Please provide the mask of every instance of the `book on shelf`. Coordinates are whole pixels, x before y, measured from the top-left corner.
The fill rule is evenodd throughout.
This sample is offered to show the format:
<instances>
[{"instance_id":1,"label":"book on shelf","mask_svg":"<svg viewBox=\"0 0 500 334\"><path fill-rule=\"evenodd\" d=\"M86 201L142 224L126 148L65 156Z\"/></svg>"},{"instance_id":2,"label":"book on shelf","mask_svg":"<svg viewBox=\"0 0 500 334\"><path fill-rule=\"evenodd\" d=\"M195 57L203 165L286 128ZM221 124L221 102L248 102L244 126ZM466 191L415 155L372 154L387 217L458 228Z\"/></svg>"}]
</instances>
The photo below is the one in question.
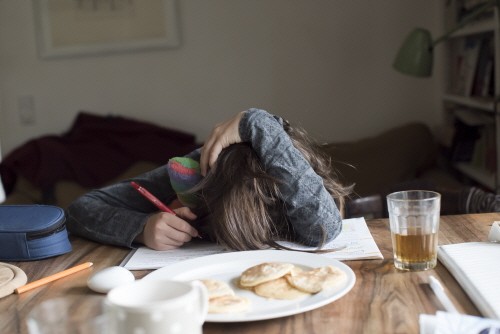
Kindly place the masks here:
<instances>
[{"instance_id":1,"label":"book on shelf","mask_svg":"<svg viewBox=\"0 0 500 334\"><path fill-rule=\"evenodd\" d=\"M486 155L485 148L486 150L485 142L485 138L482 133L481 133L480 137L475 141L474 145L470 162L470 165L475 167L480 170L485 168L485 153Z\"/></svg>"},{"instance_id":2,"label":"book on shelf","mask_svg":"<svg viewBox=\"0 0 500 334\"><path fill-rule=\"evenodd\" d=\"M483 34L470 36L454 41L451 47L453 56L450 63L450 75L449 79L450 93L466 97L493 97L492 85L494 84L494 54L493 35L490 33Z\"/></svg>"},{"instance_id":3,"label":"book on shelf","mask_svg":"<svg viewBox=\"0 0 500 334\"><path fill-rule=\"evenodd\" d=\"M480 41L476 38L468 37L461 40L456 47L455 58L452 64L452 93L463 96L470 96L472 91L480 49Z\"/></svg>"},{"instance_id":4,"label":"book on shelf","mask_svg":"<svg viewBox=\"0 0 500 334\"><path fill-rule=\"evenodd\" d=\"M496 133L494 125L487 125L484 132L485 140L484 139L485 151L485 169L491 174L496 173L497 168L496 145L497 145L496 140Z\"/></svg>"},{"instance_id":5,"label":"book on shelf","mask_svg":"<svg viewBox=\"0 0 500 334\"><path fill-rule=\"evenodd\" d=\"M490 97L495 97L496 93L495 92L495 62L493 61L490 75L489 82L487 89L487 93L486 95Z\"/></svg>"},{"instance_id":6,"label":"book on shelf","mask_svg":"<svg viewBox=\"0 0 500 334\"><path fill-rule=\"evenodd\" d=\"M454 127L454 134L452 142L451 157L451 162L468 162L472 165L481 169L486 169L490 170L491 166L490 160L496 160L495 149L495 134L494 119L489 115L479 111L475 111L468 108L456 108L454 111L455 120ZM493 159L491 156L493 151Z\"/></svg>"},{"instance_id":7,"label":"book on shelf","mask_svg":"<svg viewBox=\"0 0 500 334\"><path fill-rule=\"evenodd\" d=\"M474 76L473 84L471 90L471 96L478 97L485 97L489 96L489 86L491 78L492 78L493 70L494 57L492 41L492 37L489 35L481 39L478 57L475 71Z\"/></svg>"},{"instance_id":8,"label":"book on shelf","mask_svg":"<svg viewBox=\"0 0 500 334\"><path fill-rule=\"evenodd\" d=\"M476 142L480 136L479 129L474 126L470 126L457 119L455 122L455 131L452 143L451 154L451 162L468 162L472 159L474 154L474 150Z\"/></svg>"},{"instance_id":9,"label":"book on shelf","mask_svg":"<svg viewBox=\"0 0 500 334\"><path fill-rule=\"evenodd\" d=\"M489 124L484 126L480 133L480 137L476 141L474 147L470 165L478 170L481 170L488 174L494 175L496 168L495 129L493 125Z\"/></svg>"},{"instance_id":10,"label":"book on shelf","mask_svg":"<svg viewBox=\"0 0 500 334\"><path fill-rule=\"evenodd\" d=\"M451 94L462 95L465 90L465 81L463 75L463 65L464 59L463 44L462 40L460 43L453 39L451 48L453 48L451 52L453 55L450 60L450 67L449 71L450 75L448 84L450 85L448 89Z\"/></svg>"},{"instance_id":11,"label":"book on shelf","mask_svg":"<svg viewBox=\"0 0 500 334\"><path fill-rule=\"evenodd\" d=\"M494 69L494 60L492 56L488 61L486 67L482 83L482 88L480 92L479 91L480 96L485 97L493 97L494 95L494 81L493 77Z\"/></svg>"}]
</instances>

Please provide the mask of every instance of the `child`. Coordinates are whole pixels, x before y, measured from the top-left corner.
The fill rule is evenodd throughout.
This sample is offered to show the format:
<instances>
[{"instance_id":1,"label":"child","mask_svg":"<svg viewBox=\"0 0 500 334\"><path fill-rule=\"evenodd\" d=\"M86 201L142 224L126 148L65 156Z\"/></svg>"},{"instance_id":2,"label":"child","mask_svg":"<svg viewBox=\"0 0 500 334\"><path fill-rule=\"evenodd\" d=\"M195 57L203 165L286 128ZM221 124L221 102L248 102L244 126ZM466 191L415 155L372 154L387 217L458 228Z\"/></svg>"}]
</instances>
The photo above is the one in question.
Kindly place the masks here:
<instances>
[{"instance_id":1,"label":"child","mask_svg":"<svg viewBox=\"0 0 500 334\"><path fill-rule=\"evenodd\" d=\"M200 234L197 227L204 222L207 235L227 247L238 250L263 248L279 239L286 238L311 246L319 246L337 236L341 230L341 217L339 209L350 189L342 186L333 178L330 163L315 151L312 144L304 134L300 135L280 118L258 109L249 109L216 127L202 148L191 153L186 156L200 161L201 174L206 176L191 192L200 196L201 204L199 208L180 207L174 210L177 215L157 211L156 207L139 195L129 182L134 181L143 186L165 203L171 204L177 197L170 183L167 168L163 166L135 178L102 189L89 192L70 205L67 212L69 232L100 242L129 247L136 241L154 249L165 250L179 247ZM244 207L244 203L254 205Z\"/></svg>"}]
</instances>

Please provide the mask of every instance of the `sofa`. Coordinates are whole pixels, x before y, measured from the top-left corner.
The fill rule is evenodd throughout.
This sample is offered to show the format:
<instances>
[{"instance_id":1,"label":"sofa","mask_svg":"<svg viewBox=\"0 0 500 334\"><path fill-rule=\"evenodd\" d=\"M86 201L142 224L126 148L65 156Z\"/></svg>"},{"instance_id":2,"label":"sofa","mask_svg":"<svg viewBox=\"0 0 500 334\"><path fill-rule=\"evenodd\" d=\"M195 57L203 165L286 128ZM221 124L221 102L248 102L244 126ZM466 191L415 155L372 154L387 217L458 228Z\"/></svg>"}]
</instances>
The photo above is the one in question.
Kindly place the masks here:
<instances>
[{"instance_id":1,"label":"sofa","mask_svg":"<svg viewBox=\"0 0 500 334\"><path fill-rule=\"evenodd\" d=\"M72 201L92 188L98 188L139 174L166 163L170 157L182 155L198 147L194 135L187 132L166 128L138 120L117 116L103 116L83 111L78 114L69 130L61 135L49 135L30 140L8 154L0 164L0 176L7 195L5 204L51 204L66 208Z\"/></svg>"},{"instance_id":2,"label":"sofa","mask_svg":"<svg viewBox=\"0 0 500 334\"><path fill-rule=\"evenodd\" d=\"M4 204L30 204L37 203L52 204L65 208L76 198L93 188L101 187L145 172L165 163L169 157L188 152L198 145L191 134L129 119L104 117L82 112L68 132L56 138L49 135L49 139L54 140L41 149L44 137L25 144L12 152L19 157L7 168L4 163L14 160L7 156L0 166L0 173L5 184L5 176L18 172L13 183L12 178L6 188L8 195ZM460 183L438 163L439 159L438 146L430 129L422 123L410 123L389 130L377 135L350 142L328 143L322 147L331 158L338 176L344 184L354 184L353 193L347 202L345 216L384 217L385 195L406 182L417 180L453 187L459 187ZM57 160L57 166L49 166L47 173L42 173L38 170L48 164L43 157L35 158L31 155L49 151L50 161L62 156L64 160ZM101 171L93 175L79 169L83 163L89 168L96 164ZM137 155L135 151L140 147L152 147L151 151ZM71 173L62 171L60 165L72 169ZM159 146L162 152L161 156L157 158ZM35 148L26 149L26 145L34 145ZM109 161L109 165L103 167L103 161ZM155 137L150 134L157 130ZM142 136L145 132L149 133L146 137Z\"/></svg>"},{"instance_id":3,"label":"sofa","mask_svg":"<svg viewBox=\"0 0 500 334\"><path fill-rule=\"evenodd\" d=\"M328 155L332 157L335 167L338 171L339 177L344 183L355 183L355 196L363 197L378 194L383 194L393 190L395 186L412 180L420 180L451 187L456 187L462 185L441 161L441 156L439 146L428 126L422 123L410 123L386 131L378 135L351 142L325 144L324 148Z\"/></svg>"},{"instance_id":4,"label":"sofa","mask_svg":"<svg viewBox=\"0 0 500 334\"><path fill-rule=\"evenodd\" d=\"M437 141L428 126L419 122L412 122L388 130L380 134L355 141L336 143L329 143L323 146L326 153L331 157L339 178L344 184L354 184L353 192L346 205L346 216L363 216L369 218L386 217L385 196L391 192L407 189L424 189L437 190L449 193L457 193L463 191L464 186L447 165ZM459 213L450 211L449 213Z\"/></svg>"}]
</instances>

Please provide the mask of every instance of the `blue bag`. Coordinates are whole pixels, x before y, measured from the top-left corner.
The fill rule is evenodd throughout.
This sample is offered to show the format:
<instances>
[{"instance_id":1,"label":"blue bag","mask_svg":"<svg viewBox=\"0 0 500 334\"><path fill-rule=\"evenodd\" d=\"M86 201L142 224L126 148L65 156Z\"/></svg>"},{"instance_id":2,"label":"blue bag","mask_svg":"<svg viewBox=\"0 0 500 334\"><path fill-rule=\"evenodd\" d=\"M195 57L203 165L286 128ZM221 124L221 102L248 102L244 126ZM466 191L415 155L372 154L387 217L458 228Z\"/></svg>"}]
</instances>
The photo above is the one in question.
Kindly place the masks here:
<instances>
[{"instance_id":1,"label":"blue bag","mask_svg":"<svg viewBox=\"0 0 500 334\"><path fill-rule=\"evenodd\" d=\"M55 206L45 205L0 205L0 260L7 261L26 261L42 259L70 252L72 250L65 224L65 213L63 209Z\"/></svg>"}]
</instances>

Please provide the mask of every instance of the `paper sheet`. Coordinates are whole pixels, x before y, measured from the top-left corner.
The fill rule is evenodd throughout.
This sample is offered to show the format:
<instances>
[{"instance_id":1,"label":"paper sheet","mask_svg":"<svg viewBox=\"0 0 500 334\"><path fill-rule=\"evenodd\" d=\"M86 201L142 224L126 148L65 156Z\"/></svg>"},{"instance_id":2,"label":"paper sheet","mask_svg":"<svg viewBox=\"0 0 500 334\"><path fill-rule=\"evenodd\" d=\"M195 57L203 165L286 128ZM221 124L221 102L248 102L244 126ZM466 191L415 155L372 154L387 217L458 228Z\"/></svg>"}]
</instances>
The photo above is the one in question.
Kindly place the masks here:
<instances>
[{"instance_id":1,"label":"paper sheet","mask_svg":"<svg viewBox=\"0 0 500 334\"><path fill-rule=\"evenodd\" d=\"M131 252L124 260L121 265L130 270L141 270L158 269L173 263L197 257L226 252L223 248L213 243L198 240L194 240L177 249L165 251L156 251L146 247L141 247ZM329 253L322 253L319 255L339 260L381 259L384 259L370 232L363 217L343 220L343 229L340 235L335 239L323 247L326 249L346 246L344 249ZM294 249L306 250L315 248L306 247L293 243L286 242L281 242L281 244Z\"/></svg>"},{"instance_id":2,"label":"paper sheet","mask_svg":"<svg viewBox=\"0 0 500 334\"><path fill-rule=\"evenodd\" d=\"M438 258L449 270L484 316L492 318L500 319L500 243L484 242L470 242L464 243L445 245L439 247Z\"/></svg>"},{"instance_id":3,"label":"paper sheet","mask_svg":"<svg viewBox=\"0 0 500 334\"><path fill-rule=\"evenodd\" d=\"M474 333L495 334L500 332L500 320L484 318L474 316L450 313L439 311L434 315L420 314L419 320L420 326L420 334L446 334L450 333L457 334L469 334Z\"/></svg>"}]
</instances>

